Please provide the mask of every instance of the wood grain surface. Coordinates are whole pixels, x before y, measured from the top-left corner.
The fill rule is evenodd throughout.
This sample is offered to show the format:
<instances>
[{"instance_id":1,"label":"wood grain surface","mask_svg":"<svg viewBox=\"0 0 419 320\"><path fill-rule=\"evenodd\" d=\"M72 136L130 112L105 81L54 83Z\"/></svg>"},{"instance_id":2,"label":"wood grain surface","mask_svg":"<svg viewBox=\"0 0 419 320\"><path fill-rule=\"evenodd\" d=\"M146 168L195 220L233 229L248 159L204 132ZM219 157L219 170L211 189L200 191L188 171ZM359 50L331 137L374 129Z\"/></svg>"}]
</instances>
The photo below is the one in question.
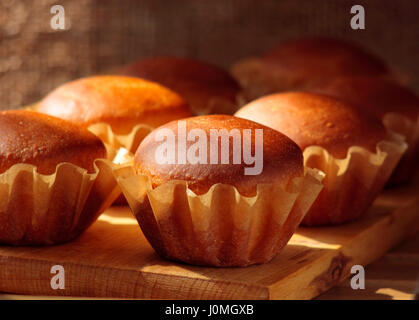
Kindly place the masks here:
<instances>
[{"instance_id":1,"label":"wood grain surface","mask_svg":"<svg viewBox=\"0 0 419 320\"><path fill-rule=\"evenodd\" d=\"M416 290L418 300L419 296L419 233L416 233L388 252L381 258L367 266L365 270L366 280L366 287L362 290L353 290L350 286L348 281L344 281L317 297L316 299L323 300L409 300L414 299ZM102 298L80 297L58 296L41 296L5 293L0 293L0 300L55 300L104 299ZM114 300L112 297L108 299Z\"/></svg>"},{"instance_id":2,"label":"wood grain surface","mask_svg":"<svg viewBox=\"0 0 419 320\"><path fill-rule=\"evenodd\" d=\"M365 290L355 290L351 288L348 281L344 281L321 295L316 299L327 300L333 299L346 300L409 300L413 299L416 291L419 299L419 232L414 236L408 237L403 243L387 253L383 257L369 265L365 270Z\"/></svg>"},{"instance_id":3,"label":"wood grain surface","mask_svg":"<svg viewBox=\"0 0 419 320\"><path fill-rule=\"evenodd\" d=\"M309 299L317 296L341 282L341 290L350 290L349 280L343 282L350 274L351 267L355 264L367 265L381 256L389 249L417 230L419 223L419 182L409 187L388 190L378 197L367 216L356 222L336 227L320 228L300 228L283 251L271 263L244 268L206 268L179 264L161 259L148 244L127 207L114 207L108 210L88 231L75 241L67 244L49 247L0 247L0 292L36 295L87 297L174 299ZM65 266L65 290L53 290L50 285L52 265Z\"/></svg>"}]
</instances>

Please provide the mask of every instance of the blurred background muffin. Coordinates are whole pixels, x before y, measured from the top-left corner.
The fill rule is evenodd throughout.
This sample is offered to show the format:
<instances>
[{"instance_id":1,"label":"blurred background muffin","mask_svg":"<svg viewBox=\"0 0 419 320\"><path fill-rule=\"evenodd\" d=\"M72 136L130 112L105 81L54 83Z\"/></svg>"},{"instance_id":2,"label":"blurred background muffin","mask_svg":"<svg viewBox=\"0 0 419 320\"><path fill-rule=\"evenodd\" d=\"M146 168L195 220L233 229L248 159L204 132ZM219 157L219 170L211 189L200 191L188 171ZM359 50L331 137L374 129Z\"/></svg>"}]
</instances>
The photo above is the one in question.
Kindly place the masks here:
<instances>
[{"instance_id":1,"label":"blurred background muffin","mask_svg":"<svg viewBox=\"0 0 419 320\"><path fill-rule=\"evenodd\" d=\"M50 25L51 17L50 8L58 2L51 0L27 1L11 0L0 0L0 108L17 108L36 102L60 85L69 81L94 74L104 73L142 58L153 56L172 56L189 57L228 69L236 61L251 56L259 55L282 42L303 37L319 36L345 40L361 46L373 55L381 57L385 62L409 76L412 89L419 90L419 65L417 61L419 31L417 27L418 2L409 0L382 0L360 1L366 12L366 30L353 30L350 26L352 1L328 0L312 2L264 0L263 5L257 0L208 1L195 1L181 0L174 2L160 0L150 1L125 0L122 6L120 1L108 0L105 7L100 0L62 0L58 3L65 8L65 30L53 30Z\"/></svg>"},{"instance_id":2,"label":"blurred background muffin","mask_svg":"<svg viewBox=\"0 0 419 320\"><path fill-rule=\"evenodd\" d=\"M128 65L121 70L121 74L138 77L158 83L176 92L184 98L188 103L192 112L194 115L215 114L233 114L238 108L240 89L239 84L231 77L229 73L215 66L192 59L172 57L155 57L151 58L143 59Z\"/></svg>"},{"instance_id":3,"label":"blurred background muffin","mask_svg":"<svg viewBox=\"0 0 419 320\"><path fill-rule=\"evenodd\" d=\"M365 214L367 209L388 180L399 160L406 149L406 145L402 141L394 140L379 119L361 112L349 104L328 96L317 94L301 92L272 94L255 100L240 109L235 115L239 117L257 122L279 131L286 135L296 142L304 152L304 164L311 168L317 168L325 173L324 188L303 220L302 225L334 225L354 220Z\"/></svg>"},{"instance_id":4,"label":"blurred background muffin","mask_svg":"<svg viewBox=\"0 0 419 320\"><path fill-rule=\"evenodd\" d=\"M339 40L327 38L303 38L285 42L267 51L259 57L244 59L235 63L230 70L244 89L244 94L247 99L251 100L271 93L287 91L302 90L324 79L329 79L338 76L349 76L353 75L379 77L396 78L395 76L381 59L369 53L357 45Z\"/></svg>"},{"instance_id":5,"label":"blurred background muffin","mask_svg":"<svg viewBox=\"0 0 419 320\"><path fill-rule=\"evenodd\" d=\"M407 88L387 79L383 79L374 77L338 77L336 78L330 78L312 85L308 90L312 92L329 95L350 103L364 113L367 113L383 121L384 125L389 129L404 136L408 145L408 149L402 158L391 178L389 183L398 184L411 180L419 169L419 97Z\"/></svg>"},{"instance_id":6,"label":"blurred background muffin","mask_svg":"<svg viewBox=\"0 0 419 320\"><path fill-rule=\"evenodd\" d=\"M65 119L86 127L99 123L106 123L110 125L113 131L118 134L127 134L138 124L143 124L154 128L173 120L191 115L187 104L184 99L172 91L156 83L133 77L111 76L95 76L77 80L63 85L51 92L34 107L36 111Z\"/></svg>"},{"instance_id":7,"label":"blurred background muffin","mask_svg":"<svg viewBox=\"0 0 419 320\"><path fill-rule=\"evenodd\" d=\"M189 108L185 100L176 93L156 83L133 77L119 76L94 76L77 80L64 84L53 91L32 108L36 111L68 120L87 128L99 136L108 147L108 155L112 160L120 146L134 153L140 142L152 129L170 121L187 117L191 115ZM109 126L110 131L104 126Z\"/></svg>"}]
</instances>

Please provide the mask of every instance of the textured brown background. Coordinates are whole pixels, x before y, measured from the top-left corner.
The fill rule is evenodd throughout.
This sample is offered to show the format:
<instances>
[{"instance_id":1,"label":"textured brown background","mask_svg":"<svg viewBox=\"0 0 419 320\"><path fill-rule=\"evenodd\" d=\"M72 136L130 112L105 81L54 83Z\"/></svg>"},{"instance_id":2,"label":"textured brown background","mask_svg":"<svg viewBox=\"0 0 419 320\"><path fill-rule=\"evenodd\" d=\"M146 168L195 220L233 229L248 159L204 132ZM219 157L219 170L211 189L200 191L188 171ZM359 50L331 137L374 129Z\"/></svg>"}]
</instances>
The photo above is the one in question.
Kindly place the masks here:
<instances>
[{"instance_id":1,"label":"textured brown background","mask_svg":"<svg viewBox=\"0 0 419 320\"><path fill-rule=\"evenodd\" d=\"M419 0L371 0L367 1L325 0L320 1L228 0L195 1L191 0L170 1L84 0L0 0L0 108L16 107L34 102L58 85L72 79L92 74L106 72L114 67L144 56L167 54L195 57L226 67L237 59L260 52L283 40L305 35L326 35L349 39L362 44L410 76L415 90L419 89ZM55 4L62 4L66 11L67 31L53 31L50 26L50 7ZM356 4L364 5L366 12L366 30L351 30L350 25L350 7Z\"/></svg>"}]
</instances>

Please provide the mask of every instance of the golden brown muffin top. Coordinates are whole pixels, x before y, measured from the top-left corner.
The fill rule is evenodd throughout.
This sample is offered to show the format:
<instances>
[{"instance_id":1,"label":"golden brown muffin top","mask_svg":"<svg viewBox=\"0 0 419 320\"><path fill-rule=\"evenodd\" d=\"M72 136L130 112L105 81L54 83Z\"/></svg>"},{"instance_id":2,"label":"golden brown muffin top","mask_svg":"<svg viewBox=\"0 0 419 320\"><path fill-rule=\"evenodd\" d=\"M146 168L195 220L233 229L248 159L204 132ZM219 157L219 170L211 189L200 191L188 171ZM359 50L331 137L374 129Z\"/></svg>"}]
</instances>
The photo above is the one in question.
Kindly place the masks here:
<instances>
[{"instance_id":1,"label":"golden brown muffin top","mask_svg":"<svg viewBox=\"0 0 419 320\"><path fill-rule=\"evenodd\" d=\"M270 50L263 56L263 60L291 73L290 76L319 77L323 77L342 74L349 75L367 75L376 76L390 73L383 61L365 51L356 45L335 39L323 38L304 38L286 42Z\"/></svg>"},{"instance_id":2,"label":"golden brown muffin top","mask_svg":"<svg viewBox=\"0 0 419 320\"><path fill-rule=\"evenodd\" d=\"M22 110L12 110L0 112L0 173L2 173L15 164L24 163L35 165L39 173L44 174L50 174L54 173L57 165L63 162L69 162L75 165L83 168L91 172L94 168L93 163L95 159L106 157L106 151L102 142L93 134L87 130L72 123L67 121L35 112Z\"/></svg>"},{"instance_id":3,"label":"golden brown muffin top","mask_svg":"<svg viewBox=\"0 0 419 320\"><path fill-rule=\"evenodd\" d=\"M129 133L134 125L141 123L156 127L164 123L191 115L186 102L176 93L156 83L132 77L114 76L94 76L73 81L60 86L44 98L36 107L37 111L82 124L88 125L101 122L110 124L114 130L120 133Z\"/></svg>"},{"instance_id":4,"label":"golden brown muffin top","mask_svg":"<svg viewBox=\"0 0 419 320\"><path fill-rule=\"evenodd\" d=\"M303 159L301 150L294 142L281 133L254 122L225 115L211 115L194 117L168 123L156 129L145 138L140 145L135 155L135 168L138 173L150 176L154 187L168 181L177 180L187 181L189 188L198 194L203 194L214 184L221 183L235 186L241 194L248 196L254 195L256 191L256 185L262 183L282 182L287 184L292 178L303 175ZM161 129L168 129L176 135L174 146L178 147L178 126L180 122L184 123L188 133L195 129L201 129L206 134L207 148L207 163L192 164L188 161L184 164L159 164L156 160L156 149L163 144L155 140ZM213 129L218 130L226 129L222 136L227 137L230 130L237 129L243 142L243 129L249 129L251 133L252 154L256 156L255 145L256 128L261 130L263 136L261 144L263 152L263 170L257 175L244 175L244 169L254 166L251 164L246 164L243 160L244 149L242 141L242 149L241 162L234 164L232 156L233 152L233 139L229 140L228 148L230 157L228 163L221 164L221 160L216 164L210 164L211 133ZM186 150L192 145L198 140L186 141ZM220 140L218 146L218 155L222 153Z\"/></svg>"},{"instance_id":5,"label":"golden brown muffin top","mask_svg":"<svg viewBox=\"0 0 419 320\"><path fill-rule=\"evenodd\" d=\"M123 73L130 76L135 76L157 82L177 92L187 100L194 114L201 114L206 111L211 99L216 98L222 98L236 105L236 98L240 90L238 83L223 69L198 61L191 59L172 57L154 57L140 60L124 68ZM229 110L211 110L215 113ZM234 113L235 109L229 112Z\"/></svg>"},{"instance_id":6,"label":"golden brown muffin top","mask_svg":"<svg viewBox=\"0 0 419 320\"><path fill-rule=\"evenodd\" d=\"M314 92L329 95L350 103L360 108L361 111L368 112L381 119L386 113L393 112L401 113L416 122L419 115L419 98L411 91L407 88L400 85L392 81L385 79L370 77L340 77L338 78L332 78L312 86L307 90Z\"/></svg>"},{"instance_id":7,"label":"golden brown muffin top","mask_svg":"<svg viewBox=\"0 0 419 320\"><path fill-rule=\"evenodd\" d=\"M300 92L291 92L266 96L249 103L238 111L235 116L255 121L279 131L285 134L297 143L303 149L315 145L323 147L336 158L345 158L349 147L354 146L361 146L375 153L377 143L387 137L386 130L377 118L364 115L351 106L333 98L317 94Z\"/></svg>"}]
</instances>

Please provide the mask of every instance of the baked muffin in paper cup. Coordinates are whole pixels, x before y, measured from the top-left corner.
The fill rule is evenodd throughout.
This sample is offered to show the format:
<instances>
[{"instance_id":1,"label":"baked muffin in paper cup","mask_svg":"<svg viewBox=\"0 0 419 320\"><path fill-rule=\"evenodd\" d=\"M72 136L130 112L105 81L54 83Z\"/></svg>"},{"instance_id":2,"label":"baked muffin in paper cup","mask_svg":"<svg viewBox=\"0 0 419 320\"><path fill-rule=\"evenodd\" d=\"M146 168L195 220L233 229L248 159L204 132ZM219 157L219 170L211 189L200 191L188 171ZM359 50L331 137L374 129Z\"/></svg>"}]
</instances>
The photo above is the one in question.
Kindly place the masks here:
<instances>
[{"instance_id":1,"label":"baked muffin in paper cup","mask_svg":"<svg viewBox=\"0 0 419 320\"><path fill-rule=\"evenodd\" d=\"M409 182L415 175L419 168L419 99L417 95L408 88L388 79L369 77L349 77L345 76L326 80L315 84L309 91L329 95L350 103L362 112L379 118L387 129L404 136L408 145L408 149L402 158L399 164L390 178L389 183L391 185Z\"/></svg>"},{"instance_id":2,"label":"baked muffin in paper cup","mask_svg":"<svg viewBox=\"0 0 419 320\"><path fill-rule=\"evenodd\" d=\"M110 161L103 159L106 155L106 150L100 139L85 129L66 121L31 111L15 110L0 112L0 243L14 245L51 245L71 240L79 235L113 202L120 192L113 174L113 165Z\"/></svg>"},{"instance_id":3,"label":"baked muffin in paper cup","mask_svg":"<svg viewBox=\"0 0 419 320\"><path fill-rule=\"evenodd\" d=\"M114 172L119 185L142 229L144 234L157 253L168 259L196 265L219 266L244 266L269 262L285 246L322 188L322 173L315 169L304 170L302 152L295 143L281 133L253 122L229 116L216 115L195 117L169 123L157 129L144 139L137 151L131 168L123 168ZM247 167L245 163L204 164L200 163L162 164L155 157L156 152L160 147L159 132L168 131L176 131L176 126L182 122L186 123L187 132L208 132L222 128L226 129L222 135L227 135L228 130L243 128L247 130L263 129L263 171L256 175L245 175L242 170ZM213 146L206 145L210 151ZM229 144L230 151L234 148ZM187 146L193 145L188 141Z\"/></svg>"},{"instance_id":4,"label":"baked muffin in paper cup","mask_svg":"<svg viewBox=\"0 0 419 320\"><path fill-rule=\"evenodd\" d=\"M310 146L304 150L304 162L307 167L319 169L325 173L323 183L324 187L301 223L306 226L321 225L334 225L354 220L365 214L368 208L386 184L407 148L402 136L390 133L390 139L377 143L377 151L374 153L361 147L354 146L349 148L346 158L338 159L329 154L324 148L317 146Z\"/></svg>"},{"instance_id":5,"label":"baked muffin in paper cup","mask_svg":"<svg viewBox=\"0 0 419 320\"><path fill-rule=\"evenodd\" d=\"M351 221L363 215L369 206L387 182L407 147L403 137L388 130L379 119L361 112L355 107L343 101L324 95L305 92L289 92L266 96L249 103L237 112L236 116L258 122L282 132L295 141L303 151L305 166L318 169L325 173L324 188L302 222L303 225L333 225Z\"/></svg>"},{"instance_id":6,"label":"baked muffin in paper cup","mask_svg":"<svg viewBox=\"0 0 419 320\"><path fill-rule=\"evenodd\" d=\"M257 186L257 194L253 197L242 196L232 185L219 184L213 185L208 192L202 195L197 195L189 189L186 181L170 181L153 189L148 175L136 175L133 169L124 168L115 171L119 185L145 236L159 255L168 259L196 265L219 266L245 266L266 263L276 256L287 243L297 228L322 188L322 173L316 170L307 169L304 177L294 179L288 186L281 184L262 184Z\"/></svg>"},{"instance_id":7,"label":"baked muffin in paper cup","mask_svg":"<svg viewBox=\"0 0 419 320\"><path fill-rule=\"evenodd\" d=\"M143 137L149 133L152 129L170 121L187 117L191 115L187 102L178 94L156 83L138 78L123 76L102 75L84 78L66 83L57 88L32 107L36 111L67 120L87 128L100 137L107 147L108 159L112 159L119 148L123 147L134 152Z\"/></svg>"}]
</instances>

